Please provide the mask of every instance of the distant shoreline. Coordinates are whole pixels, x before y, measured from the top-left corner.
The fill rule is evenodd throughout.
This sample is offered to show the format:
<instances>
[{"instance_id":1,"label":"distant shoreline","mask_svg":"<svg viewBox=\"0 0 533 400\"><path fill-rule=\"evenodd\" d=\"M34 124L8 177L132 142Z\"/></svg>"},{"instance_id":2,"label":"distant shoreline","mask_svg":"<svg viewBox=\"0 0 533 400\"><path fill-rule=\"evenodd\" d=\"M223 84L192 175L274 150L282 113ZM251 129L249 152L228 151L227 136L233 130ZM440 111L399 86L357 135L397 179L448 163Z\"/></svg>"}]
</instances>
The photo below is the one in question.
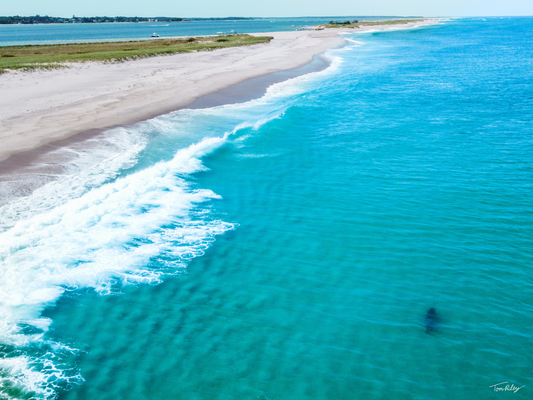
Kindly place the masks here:
<instances>
[{"instance_id":1,"label":"distant shoreline","mask_svg":"<svg viewBox=\"0 0 533 400\"><path fill-rule=\"evenodd\" d=\"M3 95L0 100L0 161L8 159L11 155L27 151L84 132L99 130L135 123L186 107L200 97L254 77L300 67L310 62L314 56L328 49L343 45L345 41L339 33L348 33L408 29L423 25L435 24L438 20L428 19L416 24L409 24L405 26L366 26L359 29L333 29L260 33L253 36L269 35L275 38L269 43L243 47L232 47L209 52L190 53L148 58L117 63L70 63L68 68L30 72L10 72L0 75L0 85Z\"/></svg>"},{"instance_id":2,"label":"distant shoreline","mask_svg":"<svg viewBox=\"0 0 533 400\"><path fill-rule=\"evenodd\" d=\"M81 17L74 17L70 18L43 16L38 15L34 16L0 16L0 25L42 25L57 24L61 25L66 24L87 24L110 23L127 23L176 22L205 21L227 21L252 20L261 18L245 17L196 18L180 17L127 17L121 16L109 17L105 16Z\"/></svg>"}]
</instances>

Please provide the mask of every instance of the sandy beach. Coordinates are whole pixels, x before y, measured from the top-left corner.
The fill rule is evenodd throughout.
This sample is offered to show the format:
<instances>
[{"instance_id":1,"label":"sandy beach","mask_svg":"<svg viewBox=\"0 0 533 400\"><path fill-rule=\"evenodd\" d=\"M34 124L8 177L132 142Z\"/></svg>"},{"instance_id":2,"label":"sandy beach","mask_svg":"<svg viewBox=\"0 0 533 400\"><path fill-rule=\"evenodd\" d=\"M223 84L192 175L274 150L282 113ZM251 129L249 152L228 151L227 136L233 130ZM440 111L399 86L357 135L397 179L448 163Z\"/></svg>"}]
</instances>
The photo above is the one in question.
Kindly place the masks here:
<instances>
[{"instance_id":1,"label":"sandy beach","mask_svg":"<svg viewBox=\"0 0 533 400\"><path fill-rule=\"evenodd\" d=\"M273 36L271 43L242 47L227 48L209 52L201 52L149 58L118 63L74 63L63 69L43 70L34 72L14 71L0 75L0 90L3 94L0 99L0 162L14 154L24 152L80 133L138 122L185 107L201 97L254 77L299 67L310 62L314 55L345 44L341 33L411 28L416 24L407 24L400 26L363 27L357 30L349 29L333 29L262 33L255 34ZM425 21L415 25L435 23L434 19Z\"/></svg>"},{"instance_id":2,"label":"sandy beach","mask_svg":"<svg viewBox=\"0 0 533 400\"><path fill-rule=\"evenodd\" d=\"M13 16L0 16L0 183L0 400L348 400L352 399L525 400L533 387L531 271L533 256L533 66L531 62L533 19L521 16L481 16L489 11L512 12L510 5L439 2L265 2L123 3L51 2L27 4L25 18L21 2L11 5ZM213 15L304 15L312 17L216 18L146 24L102 22L109 15L186 15L189 6ZM368 15L457 15L472 9L470 16L422 20L415 17L315 16L344 10L361 13ZM42 15L83 15L83 20Z\"/></svg>"}]
</instances>

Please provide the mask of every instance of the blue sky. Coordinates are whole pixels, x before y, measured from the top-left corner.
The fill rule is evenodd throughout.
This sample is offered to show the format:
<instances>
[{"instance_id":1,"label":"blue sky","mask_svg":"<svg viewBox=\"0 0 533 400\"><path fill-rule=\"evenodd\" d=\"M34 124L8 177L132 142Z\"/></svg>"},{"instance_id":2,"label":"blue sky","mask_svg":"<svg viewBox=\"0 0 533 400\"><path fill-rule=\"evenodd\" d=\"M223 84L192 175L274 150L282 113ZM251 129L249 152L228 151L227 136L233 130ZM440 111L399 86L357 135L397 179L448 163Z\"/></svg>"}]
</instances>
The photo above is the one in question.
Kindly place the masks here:
<instances>
[{"instance_id":1,"label":"blue sky","mask_svg":"<svg viewBox=\"0 0 533 400\"><path fill-rule=\"evenodd\" d=\"M135 0L18 0L14 1L0 0L0 15L48 15L68 17L73 15L82 16L109 15L142 16L209 17L226 16L288 16L331 16L354 15L439 16L488 16L533 15L533 0L385 0L223 0L197 0L193 1L173 0L145 1Z\"/></svg>"}]
</instances>

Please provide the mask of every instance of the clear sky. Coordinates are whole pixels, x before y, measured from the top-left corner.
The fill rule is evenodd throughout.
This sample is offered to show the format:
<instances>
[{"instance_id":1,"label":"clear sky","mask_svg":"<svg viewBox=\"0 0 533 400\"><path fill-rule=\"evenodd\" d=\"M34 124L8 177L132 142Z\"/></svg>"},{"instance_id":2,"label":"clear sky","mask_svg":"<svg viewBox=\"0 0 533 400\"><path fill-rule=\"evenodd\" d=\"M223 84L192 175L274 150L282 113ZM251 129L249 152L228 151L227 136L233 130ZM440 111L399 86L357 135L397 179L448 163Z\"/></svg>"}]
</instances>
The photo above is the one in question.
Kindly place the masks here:
<instances>
[{"instance_id":1,"label":"clear sky","mask_svg":"<svg viewBox=\"0 0 533 400\"><path fill-rule=\"evenodd\" d=\"M186 1L180 0L22 0L0 0L0 15L45 15L66 17L77 16L159 16L194 17L252 16L256 17L327 16L359 15L416 16L494 16L533 15L533 0L193 0Z\"/></svg>"}]
</instances>

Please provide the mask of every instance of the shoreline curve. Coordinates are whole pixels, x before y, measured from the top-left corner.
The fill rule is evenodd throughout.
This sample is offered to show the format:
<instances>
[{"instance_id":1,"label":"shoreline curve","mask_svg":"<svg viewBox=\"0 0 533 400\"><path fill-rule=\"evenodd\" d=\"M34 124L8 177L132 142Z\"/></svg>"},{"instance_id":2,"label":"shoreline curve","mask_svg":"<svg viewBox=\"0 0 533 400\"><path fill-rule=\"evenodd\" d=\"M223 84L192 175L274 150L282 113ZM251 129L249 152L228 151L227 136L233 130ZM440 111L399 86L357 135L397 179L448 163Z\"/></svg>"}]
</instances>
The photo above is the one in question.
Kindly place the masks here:
<instances>
[{"instance_id":1,"label":"shoreline curve","mask_svg":"<svg viewBox=\"0 0 533 400\"><path fill-rule=\"evenodd\" d=\"M406 29L438 23L439 19L426 19L417 23L411 23L400 26L366 26L359 29L333 29L256 33L251 35L273 37L270 43L220 49L209 52L189 53L147 58L117 63L70 63L69 68L28 72L16 71L0 75L0 91L4 94L0 98L0 171L6 166L5 161L14 155L27 152L83 133L98 132L115 127L128 125L150 119L189 106L204 96L214 93L251 79L277 72L292 70L310 63L315 56L329 49L341 47L346 41L341 34Z\"/></svg>"}]
</instances>

